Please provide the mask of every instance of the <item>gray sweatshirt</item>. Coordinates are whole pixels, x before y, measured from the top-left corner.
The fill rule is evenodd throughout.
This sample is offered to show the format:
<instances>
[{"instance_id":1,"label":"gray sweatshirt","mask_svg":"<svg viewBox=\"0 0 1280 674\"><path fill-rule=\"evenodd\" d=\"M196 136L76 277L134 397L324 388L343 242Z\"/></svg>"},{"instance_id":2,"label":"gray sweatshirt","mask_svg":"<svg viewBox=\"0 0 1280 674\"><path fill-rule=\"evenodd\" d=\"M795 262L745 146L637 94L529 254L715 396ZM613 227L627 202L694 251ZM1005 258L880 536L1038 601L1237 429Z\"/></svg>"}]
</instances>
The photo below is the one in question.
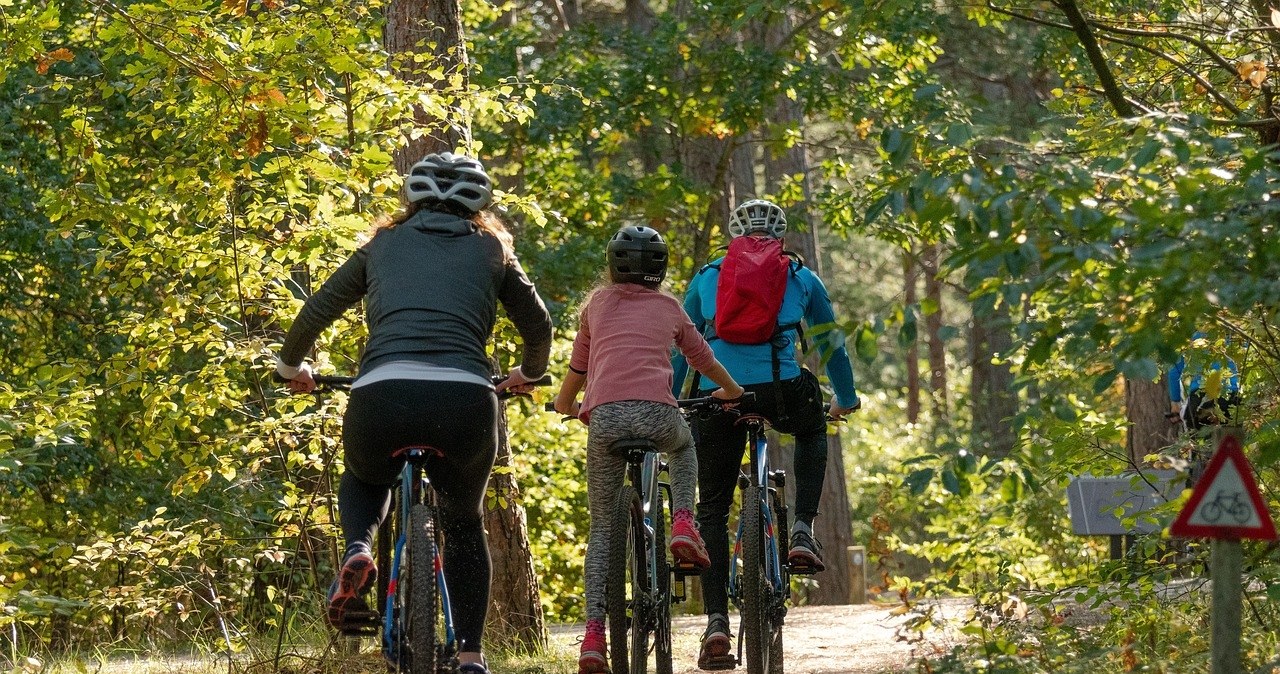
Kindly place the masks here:
<instances>
[{"instance_id":1,"label":"gray sweatshirt","mask_svg":"<svg viewBox=\"0 0 1280 674\"><path fill-rule=\"evenodd\" d=\"M500 301L523 340L521 371L529 378L540 378L546 371L552 334L551 319L542 301L517 260L505 257L498 239L478 232L473 223L453 215L423 210L393 228L379 231L369 243L359 249L308 299L287 334L279 357L285 365L298 366L321 332L346 311L367 297L366 318L369 334L360 365L361 373L388 362L407 360L460 369L488 379L491 373L486 351Z\"/></svg>"}]
</instances>

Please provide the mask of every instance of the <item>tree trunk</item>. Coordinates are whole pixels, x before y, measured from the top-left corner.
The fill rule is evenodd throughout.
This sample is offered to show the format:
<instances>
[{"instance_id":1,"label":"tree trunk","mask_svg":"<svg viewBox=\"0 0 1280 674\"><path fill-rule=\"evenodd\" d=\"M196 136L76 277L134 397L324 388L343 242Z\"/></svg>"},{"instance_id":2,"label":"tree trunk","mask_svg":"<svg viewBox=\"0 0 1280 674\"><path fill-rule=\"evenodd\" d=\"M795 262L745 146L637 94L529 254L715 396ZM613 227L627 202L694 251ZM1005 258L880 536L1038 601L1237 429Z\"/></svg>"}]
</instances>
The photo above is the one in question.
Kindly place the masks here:
<instances>
[{"instance_id":1,"label":"tree trunk","mask_svg":"<svg viewBox=\"0 0 1280 674\"><path fill-rule=\"evenodd\" d=\"M939 244L929 244L923 249L921 262L924 274L926 299L932 303L933 311L925 317L930 369L930 387L935 423L942 424L949 416L945 344L941 336L941 330L943 323L943 314L941 290L941 281L938 277L939 271Z\"/></svg>"},{"instance_id":2,"label":"tree trunk","mask_svg":"<svg viewBox=\"0 0 1280 674\"><path fill-rule=\"evenodd\" d=\"M1008 307L1003 303L995 309L974 307L971 332L971 375L970 398L972 402L972 442L975 453L999 460L1009 455L1016 445L1017 435L1010 421L1017 412L1018 399L1012 389L1013 375L1007 360L993 365L993 357L1007 359L1012 346L1012 337Z\"/></svg>"},{"instance_id":3,"label":"tree trunk","mask_svg":"<svg viewBox=\"0 0 1280 674\"><path fill-rule=\"evenodd\" d=\"M392 58L392 66L397 68L398 75L407 82L425 84L439 91L447 88L447 77L456 74L461 75L463 86L468 82L467 55L463 39L460 0L392 0L387 8L384 32L384 46ZM395 165L400 174L407 174L412 165L426 154L450 150L470 144L470 133L467 121L459 115L452 119L431 118L422 108L414 108L414 127L424 132L419 138L406 138L406 144L395 152ZM435 59L424 63L415 63L411 56L428 49ZM446 74L446 80L427 79L427 71L439 66Z\"/></svg>"},{"instance_id":4,"label":"tree trunk","mask_svg":"<svg viewBox=\"0 0 1280 674\"><path fill-rule=\"evenodd\" d=\"M823 556L827 569L815 578L819 585L809 593L810 603L817 605L848 604L850 595L849 576L849 560L845 549L853 543L850 500L848 496L841 438L838 431L828 435L826 478L820 499L822 515L814 520L814 536L825 546ZM817 234L818 227L811 207L813 191L807 147L801 142L775 157L766 151L765 174L769 191L776 191L784 179L799 179L805 201L792 211L795 226L788 226L787 246L801 254L810 268L820 276L822 266ZM802 105L785 97L780 97L775 101L771 120L774 126L804 128L805 120ZM769 37L766 43L786 50L780 43L783 36L790 32L792 23L790 14L785 12L772 18L767 28ZM822 371L815 348L809 355L807 366L816 373ZM789 461L781 466L791 469Z\"/></svg>"},{"instance_id":5,"label":"tree trunk","mask_svg":"<svg viewBox=\"0 0 1280 674\"><path fill-rule=\"evenodd\" d=\"M1176 430L1165 416L1169 408L1166 378L1162 375L1158 380L1151 382L1125 379L1125 394L1128 429L1126 441L1127 456L1131 467L1145 466L1144 456L1156 453L1176 441Z\"/></svg>"},{"instance_id":6,"label":"tree trunk","mask_svg":"<svg viewBox=\"0 0 1280 674\"><path fill-rule=\"evenodd\" d=\"M485 516L489 539L493 572L488 629L498 641L536 648L544 644L543 619L528 537L525 513L519 504L518 489L509 473L500 470L491 476ZM387 9L384 42L400 77L406 81L428 85L440 92L449 87L447 77L459 74L463 88L468 80L468 59L463 39L460 0L392 0ZM421 137L409 139L395 154L395 165L403 175L425 154L469 147L470 132L467 120L458 112L445 119L433 118L420 108L415 108L414 127L425 132ZM495 467L509 467L510 451L505 410L500 419L500 442ZM412 56L425 48L434 59L426 63L415 63ZM440 67L446 75L446 80L427 79L427 71Z\"/></svg>"},{"instance_id":7,"label":"tree trunk","mask_svg":"<svg viewBox=\"0 0 1280 674\"><path fill-rule=\"evenodd\" d=\"M507 417L504 409L501 415L498 454L486 497L485 520L493 567L491 586L491 601L486 630L487 635L492 635L499 643L519 646L524 649L536 649L545 645L544 620L528 534L526 514L520 503L519 487L509 470L511 455L507 432Z\"/></svg>"},{"instance_id":8,"label":"tree trunk","mask_svg":"<svg viewBox=\"0 0 1280 674\"><path fill-rule=\"evenodd\" d=\"M907 421L912 424L918 423L921 409L920 394L919 341L917 332L917 337L911 340L906 353L906 383ZM913 311L918 300L917 279L917 272L912 250L906 250L903 255L904 302L907 311Z\"/></svg>"}]
</instances>

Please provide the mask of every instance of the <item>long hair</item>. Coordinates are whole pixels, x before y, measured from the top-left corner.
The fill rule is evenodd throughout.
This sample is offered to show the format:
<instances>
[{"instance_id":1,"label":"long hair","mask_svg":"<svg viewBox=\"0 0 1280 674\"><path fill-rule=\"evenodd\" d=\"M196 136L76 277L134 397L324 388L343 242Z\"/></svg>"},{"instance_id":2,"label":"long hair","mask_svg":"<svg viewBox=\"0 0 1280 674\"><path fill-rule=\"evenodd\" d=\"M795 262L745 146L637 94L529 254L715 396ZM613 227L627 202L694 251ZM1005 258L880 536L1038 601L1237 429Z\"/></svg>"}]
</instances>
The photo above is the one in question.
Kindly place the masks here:
<instances>
[{"instance_id":1,"label":"long hair","mask_svg":"<svg viewBox=\"0 0 1280 674\"><path fill-rule=\"evenodd\" d=\"M514 239L501 219L489 209L473 212L449 203L426 199L406 205L395 213L381 216L374 223L374 237L379 231L391 229L406 221L424 209L453 215L470 221L476 226L479 233L491 236L499 242L502 248L504 259L509 261L514 259Z\"/></svg>"}]
</instances>

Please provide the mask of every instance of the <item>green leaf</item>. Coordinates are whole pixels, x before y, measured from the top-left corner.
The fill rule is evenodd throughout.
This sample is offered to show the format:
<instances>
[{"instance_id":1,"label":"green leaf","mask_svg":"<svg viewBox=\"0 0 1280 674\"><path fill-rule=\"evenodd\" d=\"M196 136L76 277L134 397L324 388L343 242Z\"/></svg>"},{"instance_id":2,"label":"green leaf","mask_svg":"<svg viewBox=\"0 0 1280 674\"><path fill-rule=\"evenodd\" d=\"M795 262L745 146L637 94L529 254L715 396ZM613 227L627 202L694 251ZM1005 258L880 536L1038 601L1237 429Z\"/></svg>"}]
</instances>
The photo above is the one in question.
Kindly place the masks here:
<instances>
[{"instance_id":1,"label":"green leaf","mask_svg":"<svg viewBox=\"0 0 1280 674\"><path fill-rule=\"evenodd\" d=\"M923 493L933 479L936 471L932 468L924 468L911 472L904 480L904 484L909 490L912 495L918 495Z\"/></svg>"}]
</instances>

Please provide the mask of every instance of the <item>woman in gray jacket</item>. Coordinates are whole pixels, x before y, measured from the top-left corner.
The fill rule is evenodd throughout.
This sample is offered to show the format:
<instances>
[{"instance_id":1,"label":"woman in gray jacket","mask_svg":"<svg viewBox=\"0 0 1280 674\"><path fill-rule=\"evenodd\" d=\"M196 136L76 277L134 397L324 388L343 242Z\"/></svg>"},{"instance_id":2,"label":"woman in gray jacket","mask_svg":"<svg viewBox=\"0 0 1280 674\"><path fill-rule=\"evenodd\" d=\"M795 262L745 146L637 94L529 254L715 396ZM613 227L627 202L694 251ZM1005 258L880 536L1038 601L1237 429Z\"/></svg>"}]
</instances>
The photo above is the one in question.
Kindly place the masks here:
<instances>
[{"instance_id":1,"label":"woman in gray jacket","mask_svg":"<svg viewBox=\"0 0 1280 674\"><path fill-rule=\"evenodd\" d=\"M487 674L481 654L481 637L488 607L491 567L483 525L483 499L498 441L498 405L486 350L500 301L524 341L522 362L496 390L517 387L542 377L547 366L553 327L547 310L515 257L510 234L488 207L492 198L492 183L477 159L445 153L427 155L406 177L407 210L388 221L307 300L284 340L276 369L294 391L311 391L316 386L304 357L322 331L347 310L364 299L369 336L343 421L344 469L338 492L340 516L346 547L343 564L328 594L328 621L341 626L344 614L372 585L378 575L370 548L375 533L388 511L391 489L405 462L392 454L405 446L429 446L440 450L424 467L439 496L441 526L445 535L444 562L459 643L461 673Z\"/></svg>"}]
</instances>

